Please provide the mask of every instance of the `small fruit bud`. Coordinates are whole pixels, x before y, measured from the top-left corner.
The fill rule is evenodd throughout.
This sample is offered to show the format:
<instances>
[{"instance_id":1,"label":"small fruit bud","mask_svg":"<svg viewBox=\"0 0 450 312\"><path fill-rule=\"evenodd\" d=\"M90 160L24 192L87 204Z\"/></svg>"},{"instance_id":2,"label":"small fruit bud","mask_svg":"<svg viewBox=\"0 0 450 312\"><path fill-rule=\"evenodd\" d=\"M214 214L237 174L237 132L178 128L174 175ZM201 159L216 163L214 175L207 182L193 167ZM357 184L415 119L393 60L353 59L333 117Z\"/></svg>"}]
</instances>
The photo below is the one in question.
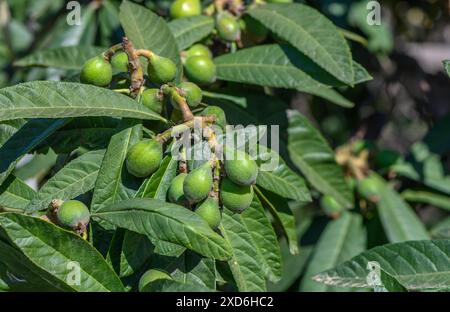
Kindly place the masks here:
<instances>
[{"instance_id":1,"label":"small fruit bud","mask_svg":"<svg viewBox=\"0 0 450 312\"><path fill-rule=\"evenodd\" d=\"M153 83L161 84L170 82L174 80L177 71L175 63L170 59L153 54L149 61L148 68L148 75L150 79Z\"/></svg>"},{"instance_id":2,"label":"small fruit bud","mask_svg":"<svg viewBox=\"0 0 450 312\"><path fill-rule=\"evenodd\" d=\"M220 187L220 195L223 206L236 213L240 213L251 205L254 195L253 187L251 185L243 186L236 184L229 179L226 178L222 180Z\"/></svg>"},{"instance_id":3,"label":"small fruit bud","mask_svg":"<svg viewBox=\"0 0 450 312\"><path fill-rule=\"evenodd\" d=\"M218 227L220 223L221 219L221 214L217 198L209 197L207 199L196 208L195 213L196 213L204 219L209 225L212 229L214 229Z\"/></svg>"},{"instance_id":4,"label":"small fruit bud","mask_svg":"<svg viewBox=\"0 0 450 312\"><path fill-rule=\"evenodd\" d=\"M321 199L321 206L325 213L329 216L333 218L338 218L345 208L339 203L337 202L335 198L329 195L324 195Z\"/></svg>"},{"instance_id":5,"label":"small fruit bud","mask_svg":"<svg viewBox=\"0 0 450 312\"><path fill-rule=\"evenodd\" d=\"M83 203L77 200L68 200L63 203L59 208L57 212L57 220L60 225L66 228L73 230L80 231L80 233L85 231L86 227L90 220L90 213L88 207Z\"/></svg>"},{"instance_id":6,"label":"small fruit bud","mask_svg":"<svg viewBox=\"0 0 450 312\"><path fill-rule=\"evenodd\" d=\"M258 166L255 161L246 153L242 151L236 150L228 150L226 153L226 159L224 163L226 173L229 179L235 183L241 185L250 185L255 184L258 173Z\"/></svg>"},{"instance_id":7,"label":"small fruit bud","mask_svg":"<svg viewBox=\"0 0 450 312\"><path fill-rule=\"evenodd\" d=\"M149 88L151 89L146 89L141 95L141 103L153 111L159 114L162 112L163 103L162 98L162 96L160 90L155 88Z\"/></svg>"},{"instance_id":8,"label":"small fruit bud","mask_svg":"<svg viewBox=\"0 0 450 312\"><path fill-rule=\"evenodd\" d=\"M110 63L105 60L102 56L97 56L87 61L84 65L81 72L80 77L81 82L89 84L92 84L97 86L102 87L109 85L112 79L112 68Z\"/></svg>"},{"instance_id":9,"label":"small fruit bud","mask_svg":"<svg viewBox=\"0 0 450 312\"><path fill-rule=\"evenodd\" d=\"M187 17L196 16L201 14L201 5L200 0L177 0L172 3L172 4L170 8L170 13L171 17L175 19L180 18Z\"/></svg>"},{"instance_id":10,"label":"small fruit bud","mask_svg":"<svg viewBox=\"0 0 450 312\"><path fill-rule=\"evenodd\" d=\"M211 163L207 162L199 167L191 171L186 177L183 184L183 190L186 197L191 203L195 203L205 199L208 195L212 187L213 182L212 175L212 169L210 164Z\"/></svg>"},{"instance_id":11,"label":"small fruit bud","mask_svg":"<svg viewBox=\"0 0 450 312\"><path fill-rule=\"evenodd\" d=\"M377 178L373 176L369 176L369 177L363 179L359 181L358 180L357 189L358 193L365 199L375 202L377 201L379 196L380 190L382 186L380 182Z\"/></svg>"},{"instance_id":12,"label":"small fruit bud","mask_svg":"<svg viewBox=\"0 0 450 312\"><path fill-rule=\"evenodd\" d=\"M205 45L201 44L195 44L189 48L186 52L185 54L186 58L192 57L195 56L204 56L210 58L214 57L213 56L212 53L209 48Z\"/></svg>"},{"instance_id":13,"label":"small fruit bud","mask_svg":"<svg viewBox=\"0 0 450 312\"><path fill-rule=\"evenodd\" d=\"M216 19L216 27L219 37L224 40L231 42L235 41L239 39L241 34L239 24L235 18L231 14L224 12L219 13Z\"/></svg>"},{"instance_id":14,"label":"small fruit bud","mask_svg":"<svg viewBox=\"0 0 450 312\"><path fill-rule=\"evenodd\" d=\"M213 83L216 79L216 67L212 60L209 57L197 55L199 56L193 56L188 58L185 63L185 68L187 77L192 81L199 84L208 84Z\"/></svg>"},{"instance_id":15,"label":"small fruit bud","mask_svg":"<svg viewBox=\"0 0 450 312\"><path fill-rule=\"evenodd\" d=\"M178 88L181 92L181 94L185 99L190 108L194 108L198 106L201 102L202 98L202 90L195 84L191 82L183 82L178 85ZM171 102L174 108L179 109L179 105L172 97Z\"/></svg>"},{"instance_id":16,"label":"small fruit bud","mask_svg":"<svg viewBox=\"0 0 450 312\"><path fill-rule=\"evenodd\" d=\"M115 53L111 59L111 64L113 68L122 72L128 72L128 58L127 54L123 51L118 51L120 52Z\"/></svg>"},{"instance_id":17,"label":"small fruit bud","mask_svg":"<svg viewBox=\"0 0 450 312\"><path fill-rule=\"evenodd\" d=\"M175 203L181 205L186 205L188 202L184 194L183 188L183 184L185 179L187 175L187 173L181 173L175 177L172 181L170 186L168 190L168 200L173 203Z\"/></svg>"},{"instance_id":18,"label":"small fruit bud","mask_svg":"<svg viewBox=\"0 0 450 312\"><path fill-rule=\"evenodd\" d=\"M131 147L127 154L126 163L127 168L129 172L133 175L137 177L145 177L150 175L158 169L162 160L163 152L161 143L153 139L144 139Z\"/></svg>"}]
</instances>

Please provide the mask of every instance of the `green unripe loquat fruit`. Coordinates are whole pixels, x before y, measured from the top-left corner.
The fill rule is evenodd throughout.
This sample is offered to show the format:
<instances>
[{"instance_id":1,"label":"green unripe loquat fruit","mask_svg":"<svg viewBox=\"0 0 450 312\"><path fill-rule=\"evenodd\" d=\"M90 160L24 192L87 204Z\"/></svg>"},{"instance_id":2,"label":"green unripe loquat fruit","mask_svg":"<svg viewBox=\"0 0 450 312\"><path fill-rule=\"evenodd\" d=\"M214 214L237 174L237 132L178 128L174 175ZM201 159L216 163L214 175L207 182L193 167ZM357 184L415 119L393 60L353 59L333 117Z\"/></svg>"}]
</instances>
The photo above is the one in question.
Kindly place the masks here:
<instances>
[{"instance_id":1,"label":"green unripe loquat fruit","mask_svg":"<svg viewBox=\"0 0 450 312\"><path fill-rule=\"evenodd\" d=\"M148 75L150 79L153 83L161 84L170 82L174 80L177 71L175 63L170 59L153 54L149 61L148 68Z\"/></svg>"},{"instance_id":2,"label":"green unripe loquat fruit","mask_svg":"<svg viewBox=\"0 0 450 312\"><path fill-rule=\"evenodd\" d=\"M131 147L127 154L126 163L127 168L129 172L133 175L137 177L145 177L150 175L158 169L162 160L163 153L162 148L162 144L154 139L143 139Z\"/></svg>"},{"instance_id":3,"label":"green unripe loquat fruit","mask_svg":"<svg viewBox=\"0 0 450 312\"><path fill-rule=\"evenodd\" d=\"M191 46L186 52L186 58L192 57L195 56L204 56L210 58L214 57L213 56L212 53L209 48L205 45L201 44L198 43Z\"/></svg>"},{"instance_id":4,"label":"green unripe loquat fruit","mask_svg":"<svg viewBox=\"0 0 450 312\"><path fill-rule=\"evenodd\" d=\"M183 82L178 85L178 89L181 91L180 95L184 97L186 101L190 108L194 108L198 106L201 102L203 96L202 94L202 90L195 84L191 82ZM177 102L172 98L171 97L171 102L173 106L175 109L179 109L179 106Z\"/></svg>"},{"instance_id":5,"label":"green unripe loquat fruit","mask_svg":"<svg viewBox=\"0 0 450 312\"><path fill-rule=\"evenodd\" d=\"M127 54L123 51L118 51L120 52L115 53L111 59L111 63L112 67L122 72L128 72L128 58Z\"/></svg>"},{"instance_id":6,"label":"green unripe loquat fruit","mask_svg":"<svg viewBox=\"0 0 450 312\"><path fill-rule=\"evenodd\" d=\"M219 126L223 129L225 129L227 123L226 118L225 112L219 107L217 106L208 106L198 115L203 116L207 116L214 115L216 119L215 124Z\"/></svg>"},{"instance_id":7,"label":"green unripe loquat fruit","mask_svg":"<svg viewBox=\"0 0 450 312\"><path fill-rule=\"evenodd\" d=\"M216 79L216 67L210 57L198 55L187 58L184 66L187 76L192 82L200 84L208 84L213 83Z\"/></svg>"},{"instance_id":8,"label":"green unripe loquat fruit","mask_svg":"<svg viewBox=\"0 0 450 312\"><path fill-rule=\"evenodd\" d=\"M209 225L212 229L214 229L218 227L220 223L221 219L221 214L219 206L218 201L217 199L212 197L208 197L204 202L197 206L195 213L196 213L204 219Z\"/></svg>"},{"instance_id":9,"label":"green unripe loquat fruit","mask_svg":"<svg viewBox=\"0 0 450 312\"><path fill-rule=\"evenodd\" d=\"M254 160L246 153L242 151L236 150L226 151L226 159L224 163L226 173L228 178L235 183L241 185L250 185L255 184L258 173L258 166Z\"/></svg>"},{"instance_id":10,"label":"green unripe loquat fruit","mask_svg":"<svg viewBox=\"0 0 450 312\"><path fill-rule=\"evenodd\" d=\"M168 190L168 200L173 203L180 204L178 205L183 205L187 204L187 200L184 194L183 185L185 179L187 175L187 173L181 173L175 177L172 181L170 186Z\"/></svg>"},{"instance_id":11,"label":"green unripe loquat fruit","mask_svg":"<svg viewBox=\"0 0 450 312\"><path fill-rule=\"evenodd\" d=\"M200 15L202 10L200 0L177 0L172 3L172 4L170 8L170 16L175 19L179 18L195 16Z\"/></svg>"},{"instance_id":12,"label":"green unripe loquat fruit","mask_svg":"<svg viewBox=\"0 0 450 312\"><path fill-rule=\"evenodd\" d=\"M357 186L357 190L360 195L364 198L370 200L376 200L382 186L380 182L374 177L370 176L368 177L358 181Z\"/></svg>"},{"instance_id":13,"label":"green unripe loquat fruit","mask_svg":"<svg viewBox=\"0 0 450 312\"><path fill-rule=\"evenodd\" d=\"M85 227L89 223L90 219L90 213L88 207L83 203L77 200L69 200L62 203L62 204L58 209L56 214L58 222L63 227L75 230L80 226Z\"/></svg>"},{"instance_id":14,"label":"green unripe loquat fruit","mask_svg":"<svg viewBox=\"0 0 450 312\"><path fill-rule=\"evenodd\" d=\"M144 287L155 281L164 279L171 280L172 280L172 277L166 272L160 270L154 269L150 269L142 275L139 281L139 291L143 291Z\"/></svg>"},{"instance_id":15,"label":"green unripe loquat fruit","mask_svg":"<svg viewBox=\"0 0 450 312\"><path fill-rule=\"evenodd\" d=\"M345 208L341 204L337 202L335 198L329 195L323 195L321 199L321 206L325 213L329 216L333 218L337 218L342 212Z\"/></svg>"},{"instance_id":16,"label":"green unripe loquat fruit","mask_svg":"<svg viewBox=\"0 0 450 312\"><path fill-rule=\"evenodd\" d=\"M210 164L211 163L207 162L195 169L190 172L185 179L183 185L183 190L186 197L191 203L199 202L207 197L212 187L213 180L212 179L212 169Z\"/></svg>"},{"instance_id":17,"label":"green unripe loquat fruit","mask_svg":"<svg viewBox=\"0 0 450 312\"><path fill-rule=\"evenodd\" d=\"M163 103L161 94L159 89L154 88L150 88L143 91L141 95L141 103L153 111L159 114L162 112Z\"/></svg>"},{"instance_id":18,"label":"green unripe loquat fruit","mask_svg":"<svg viewBox=\"0 0 450 312\"><path fill-rule=\"evenodd\" d=\"M245 186L240 185L236 184L229 179L227 178L222 180L220 187L220 193L222 204L227 208L232 211L236 213L240 213L251 205L254 195L253 187L251 185Z\"/></svg>"},{"instance_id":19,"label":"green unripe loquat fruit","mask_svg":"<svg viewBox=\"0 0 450 312\"><path fill-rule=\"evenodd\" d=\"M84 65L81 72L80 77L81 82L97 86L102 87L109 85L112 79L112 65L101 56L97 56L87 61Z\"/></svg>"},{"instance_id":20,"label":"green unripe loquat fruit","mask_svg":"<svg viewBox=\"0 0 450 312\"><path fill-rule=\"evenodd\" d=\"M217 32L220 38L226 41L233 42L240 38L241 32L240 26L238 22L235 17L228 13L222 12L217 15L216 20L216 26Z\"/></svg>"}]
</instances>

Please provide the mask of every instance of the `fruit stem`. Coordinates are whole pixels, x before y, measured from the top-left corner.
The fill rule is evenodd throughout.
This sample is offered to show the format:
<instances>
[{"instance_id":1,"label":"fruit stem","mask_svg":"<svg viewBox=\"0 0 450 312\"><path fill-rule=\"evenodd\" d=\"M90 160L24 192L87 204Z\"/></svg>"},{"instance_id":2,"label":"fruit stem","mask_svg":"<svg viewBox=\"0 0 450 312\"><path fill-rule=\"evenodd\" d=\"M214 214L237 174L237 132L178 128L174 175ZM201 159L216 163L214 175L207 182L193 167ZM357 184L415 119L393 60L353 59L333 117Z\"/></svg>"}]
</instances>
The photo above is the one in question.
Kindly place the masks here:
<instances>
[{"instance_id":1,"label":"fruit stem","mask_svg":"<svg viewBox=\"0 0 450 312\"><path fill-rule=\"evenodd\" d=\"M141 68L138 55L131 41L127 37L123 37L122 46L123 50L127 53L128 59L128 71L129 69L131 83L129 88L130 92L130 96L134 98L138 95L145 81L144 80L143 72Z\"/></svg>"},{"instance_id":2,"label":"fruit stem","mask_svg":"<svg viewBox=\"0 0 450 312\"><path fill-rule=\"evenodd\" d=\"M110 62L113 55L117 52L124 49L121 43L118 44L116 44L110 47L109 49L102 53L103 58L107 61Z\"/></svg>"},{"instance_id":3,"label":"fruit stem","mask_svg":"<svg viewBox=\"0 0 450 312\"><path fill-rule=\"evenodd\" d=\"M182 132L188 129L192 129L193 128L200 123L201 127L205 127L209 124L211 124L215 122L216 118L213 114L209 116L204 116L200 117L198 116L181 124L175 126L157 135L155 139L160 143L164 143L171 139L174 136L176 136Z\"/></svg>"},{"instance_id":4,"label":"fruit stem","mask_svg":"<svg viewBox=\"0 0 450 312\"><path fill-rule=\"evenodd\" d=\"M136 55L138 56L142 56L148 59L149 60L151 59L154 54L154 53L149 50L143 49L137 49L136 51Z\"/></svg>"},{"instance_id":5,"label":"fruit stem","mask_svg":"<svg viewBox=\"0 0 450 312\"><path fill-rule=\"evenodd\" d=\"M178 88L167 85L163 85L161 88L162 92L171 96L171 99L175 101L178 105L182 113L183 117L184 122L194 119L194 116L187 103L185 98L180 94L180 90Z\"/></svg>"},{"instance_id":6,"label":"fruit stem","mask_svg":"<svg viewBox=\"0 0 450 312\"><path fill-rule=\"evenodd\" d=\"M113 89L111 90L119 93L127 94L130 94L130 90L128 89Z\"/></svg>"}]
</instances>

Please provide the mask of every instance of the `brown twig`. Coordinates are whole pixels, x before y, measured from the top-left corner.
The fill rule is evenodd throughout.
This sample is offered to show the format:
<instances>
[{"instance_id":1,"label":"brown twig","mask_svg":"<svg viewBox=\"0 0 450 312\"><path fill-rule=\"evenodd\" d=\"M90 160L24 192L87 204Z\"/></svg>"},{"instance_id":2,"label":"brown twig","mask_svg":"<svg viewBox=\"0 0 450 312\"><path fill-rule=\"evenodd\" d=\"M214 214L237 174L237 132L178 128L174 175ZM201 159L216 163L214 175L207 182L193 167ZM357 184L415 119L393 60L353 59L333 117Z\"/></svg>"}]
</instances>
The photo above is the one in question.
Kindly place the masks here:
<instances>
[{"instance_id":1,"label":"brown twig","mask_svg":"<svg viewBox=\"0 0 450 312\"><path fill-rule=\"evenodd\" d=\"M202 127L206 127L206 126L215 122L216 118L214 115L212 115L208 116L196 117L179 125L177 125L157 135L155 139L161 143L164 143L174 136L176 136L181 133L187 130L192 128L199 123Z\"/></svg>"},{"instance_id":2,"label":"brown twig","mask_svg":"<svg viewBox=\"0 0 450 312\"><path fill-rule=\"evenodd\" d=\"M163 93L170 96L172 100L176 102L178 105L182 113L183 117L184 122L194 119L194 116L187 103L186 100L183 95L184 95L181 90L175 87L168 85L162 85L161 89Z\"/></svg>"},{"instance_id":3,"label":"brown twig","mask_svg":"<svg viewBox=\"0 0 450 312\"><path fill-rule=\"evenodd\" d=\"M130 91L130 95L134 98L138 95L141 89L145 82L142 69L139 60L139 56L136 52L136 50L133 45L131 41L125 36L122 41L122 46L123 50L127 53L128 59L128 68L131 82L129 87Z\"/></svg>"}]
</instances>

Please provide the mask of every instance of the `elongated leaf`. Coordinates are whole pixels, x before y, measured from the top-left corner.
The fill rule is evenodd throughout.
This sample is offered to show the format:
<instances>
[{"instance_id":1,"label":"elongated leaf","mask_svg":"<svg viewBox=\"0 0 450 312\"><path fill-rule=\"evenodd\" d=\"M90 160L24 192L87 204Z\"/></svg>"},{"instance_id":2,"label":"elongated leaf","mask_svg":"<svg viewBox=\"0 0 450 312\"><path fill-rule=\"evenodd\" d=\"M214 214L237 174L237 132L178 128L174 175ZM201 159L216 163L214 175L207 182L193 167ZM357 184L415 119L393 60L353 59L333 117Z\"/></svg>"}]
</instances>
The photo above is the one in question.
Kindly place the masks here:
<instances>
[{"instance_id":1,"label":"elongated leaf","mask_svg":"<svg viewBox=\"0 0 450 312\"><path fill-rule=\"evenodd\" d=\"M264 271L271 281L276 281L280 279L282 275L281 253L276 234L263 208L261 203L256 196L255 196L250 207L245 210L241 215L241 220L250 234L256 251L259 253L262 260L261 264Z\"/></svg>"},{"instance_id":2,"label":"elongated leaf","mask_svg":"<svg viewBox=\"0 0 450 312\"><path fill-rule=\"evenodd\" d=\"M402 199L400 195L387 184L384 181L381 177L376 176L382 186L379 192L379 199L377 206L379 212L380 218L388 238L390 242L397 242L413 240L429 239L429 236L424 226L414 213L409 205Z\"/></svg>"},{"instance_id":3,"label":"elongated leaf","mask_svg":"<svg viewBox=\"0 0 450 312\"><path fill-rule=\"evenodd\" d=\"M354 73L354 83L357 84L372 80L373 78L362 65L354 61L353 63Z\"/></svg>"},{"instance_id":4,"label":"elongated leaf","mask_svg":"<svg viewBox=\"0 0 450 312\"><path fill-rule=\"evenodd\" d=\"M445 209L450 211L450 197L448 196L442 195L435 193L424 191L405 190L401 195L405 200L414 202L425 203L438 207Z\"/></svg>"},{"instance_id":5,"label":"elongated leaf","mask_svg":"<svg viewBox=\"0 0 450 312\"><path fill-rule=\"evenodd\" d=\"M340 265L335 268L319 274L314 277L315 280L330 285L336 285L346 287L370 287L368 277L370 270L368 267L368 261L378 262L379 267L391 275L409 290L415 290L448 288L450 284L450 240L435 240L413 241L391 244L376 247L363 253Z\"/></svg>"},{"instance_id":6,"label":"elongated leaf","mask_svg":"<svg viewBox=\"0 0 450 312\"><path fill-rule=\"evenodd\" d=\"M257 184L263 188L286 198L304 202L312 200L308 189L305 184L303 178L289 168L278 153L259 144L258 151L258 164L260 168L257 179Z\"/></svg>"},{"instance_id":7,"label":"elongated leaf","mask_svg":"<svg viewBox=\"0 0 450 312\"><path fill-rule=\"evenodd\" d=\"M67 231L63 230L48 222L32 217L22 215L6 213L7 214L0 214L0 226L9 240L37 266L51 274L60 281L64 282L77 291L125 291L119 279L97 251L88 243L80 237ZM80 269L75 271L74 267ZM75 280L79 277L79 281Z\"/></svg>"},{"instance_id":8,"label":"elongated leaf","mask_svg":"<svg viewBox=\"0 0 450 312\"><path fill-rule=\"evenodd\" d=\"M444 68L448 76L450 77L450 60L444 60L443 63L444 64Z\"/></svg>"},{"instance_id":9,"label":"elongated leaf","mask_svg":"<svg viewBox=\"0 0 450 312\"><path fill-rule=\"evenodd\" d=\"M125 0L121 4L120 9L119 18L126 35L129 38L136 48L148 49L159 55L169 58L176 64L178 70L177 79L181 78L182 67L177 44L169 28L164 20L148 9L144 7Z\"/></svg>"},{"instance_id":10,"label":"elongated leaf","mask_svg":"<svg viewBox=\"0 0 450 312\"><path fill-rule=\"evenodd\" d=\"M106 116L125 117L156 120L164 120L162 117L128 97L107 89L84 84L64 82L48 81L35 81L20 84L2 89L0 89L0 120L7 120L21 118L51 118L70 117L93 116Z\"/></svg>"},{"instance_id":11,"label":"elongated leaf","mask_svg":"<svg viewBox=\"0 0 450 312\"><path fill-rule=\"evenodd\" d=\"M235 53L222 55L214 59L217 69L217 75L218 79L280 88L293 89L323 97L340 105L347 106L351 106L350 102L341 98L336 98L338 94L327 85L327 83L333 84L325 73L320 69L314 67L310 60L290 46L273 44L244 49Z\"/></svg>"},{"instance_id":12,"label":"elongated leaf","mask_svg":"<svg viewBox=\"0 0 450 312\"><path fill-rule=\"evenodd\" d=\"M43 292L48 291L74 291L71 287L60 281L50 273L37 266L18 250L0 240L0 289L5 286L7 291L35 291L38 289Z\"/></svg>"},{"instance_id":13,"label":"elongated leaf","mask_svg":"<svg viewBox=\"0 0 450 312\"><path fill-rule=\"evenodd\" d=\"M28 211L33 211L45 209L51 201L53 199L60 199L65 200L72 199L92 189L94 186L105 151L103 150L94 151L88 152L73 160L59 171L43 185L35 197L30 202L26 209Z\"/></svg>"},{"instance_id":14,"label":"elongated leaf","mask_svg":"<svg viewBox=\"0 0 450 312\"><path fill-rule=\"evenodd\" d=\"M4 144L9 138L23 126L27 121L23 119L18 119L14 120L4 121L0 122L0 146Z\"/></svg>"},{"instance_id":15,"label":"elongated leaf","mask_svg":"<svg viewBox=\"0 0 450 312\"><path fill-rule=\"evenodd\" d=\"M202 15L176 19L167 24L174 37L180 51L181 51L189 47L193 44L199 41L210 34L214 27L214 21L213 17Z\"/></svg>"},{"instance_id":16,"label":"elongated leaf","mask_svg":"<svg viewBox=\"0 0 450 312\"><path fill-rule=\"evenodd\" d=\"M345 182L342 170L336 163L334 152L320 133L307 119L307 118L296 111L288 111L289 122L288 137L288 148L290 156L293 162L301 171L312 185L321 192L334 197L340 203L346 207L350 208L354 203L353 194Z\"/></svg>"},{"instance_id":17,"label":"elongated leaf","mask_svg":"<svg viewBox=\"0 0 450 312\"><path fill-rule=\"evenodd\" d=\"M174 271L171 266L167 268L171 272L171 275L175 280L184 284L200 285L212 291L216 289L216 267L214 259L202 257L190 251L187 251L177 258L177 259L173 265L176 267Z\"/></svg>"},{"instance_id":18,"label":"elongated leaf","mask_svg":"<svg viewBox=\"0 0 450 312\"><path fill-rule=\"evenodd\" d=\"M239 291L266 291L266 282L264 276L264 272L262 269L261 256L257 253L251 236L239 215L237 214L232 215L227 213L223 213L221 224L219 228L226 241L231 245L232 257L228 262Z\"/></svg>"},{"instance_id":19,"label":"elongated leaf","mask_svg":"<svg viewBox=\"0 0 450 312\"><path fill-rule=\"evenodd\" d=\"M444 238L445 239L450 239L450 217L448 217L440 222L431 228L430 232L431 236L436 239Z\"/></svg>"},{"instance_id":20,"label":"elongated leaf","mask_svg":"<svg viewBox=\"0 0 450 312\"><path fill-rule=\"evenodd\" d=\"M322 234L315 248L314 253L300 285L300 291L332 291L337 289L329 288L325 284L320 284L310 279L315 275L325 270L330 269L358 254L365 249L365 234L362 225L362 218L358 215L346 212L337 220L330 222Z\"/></svg>"},{"instance_id":21,"label":"elongated leaf","mask_svg":"<svg viewBox=\"0 0 450 312\"><path fill-rule=\"evenodd\" d=\"M11 175L10 175L6 181L0 186L0 206L4 207L17 209L24 210L32 198L35 196L36 192L20 179Z\"/></svg>"},{"instance_id":22,"label":"elongated leaf","mask_svg":"<svg viewBox=\"0 0 450 312\"><path fill-rule=\"evenodd\" d=\"M286 199L283 198L273 193L266 191L264 192L256 186L254 186L255 194L259 199L263 205L267 208L274 218L277 223L281 228L285 236L288 241L290 252L294 255L299 253L297 235L296 231L295 218L287 203Z\"/></svg>"},{"instance_id":23,"label":"elongated leaf","mask_svg":"<svg viewBox=\"0 0 450 312\"><path fill-rule=\"evenodd\" d=\"M136 194L135 198L153 198L161 200L166 200L166 195L172 181L175 177L177 172L178 162L171 157L173 156L167 155L162 161L160 166L157 171L144 181L139 189Z\"/></svg>"},{"instance_id":24,"label":"elongated leaf","mask_svg":"<svg viewBox=\"0 0 450 312\"><path fill-rule=\"evenodd\" d=\"M120 227L146 235L150 238L154 238L180 245L197 252L202 255L221 260L227 260L230 255L230 247L225 240L209 228L208 224L199 216L186 208L176 205L153 199L146 199L131 199L119 202L108 207L97 213L93 214L94 217L107 221Z\"/></svg>"},{"instance_id":25,"label":"elongated leaf","mask_svg":"<svg viewBox=\"0 0 450 312\"><path fill-rule=\"evenodd\" d=\"M283 39L287 40L290 44L309 57L316 63L331 74L340 80L350 85L354 85L354 76L351 51L345 39L338 29L332 24L330 20L314 9L309 6L301 4L270 4L261 6L247 12L254 18L258 20L273 32Z\"/></svg>"},{"instance_id":26,"label":"elongated leaf","mask_svg":"<svg viewBox=\"0 0 450 312\"><path fill-rule=\"evenodd\" d=\"M107 49L103 48L90 46L71 46L67 47L63 47L50 49L40 50L34 53L14 62L14 66L21 66L19 67L32 66L51 67L72 70L81 70L85 62L91 58L92 58L100 54Z\"/></svg>"},{"instance_id":27,"label":"elongated leaf","mask_svg":"<svg viewBox=\"0 0 450 312\"><path fill-rule=\"evenodd\" d=\"M0 149L0 183L3 182L14 168L18 160L24 155L29 152L35 147L67 122L69 120L63 119L36 119L34 120L30 120L17 131L4 143ZM1 103L1 96L0 101Z\"/></svg>"},{"instance_id":28,"label":"elongated leaf","mask_svg":"<svg viewBox=\"0 0 450 312\"><path fill-rule=\"evenodd\" d=\"M105 154L95 183L95 188L91 203L91 211L94 212L100 211L105 207L118 201L130 198L134 196L135 190L133 187L133 178L128 172L125 166L125 161L128 149L133 145L138 142L142 134L142 125L136 121L124 120L120 127L124 129L114 135L111 139Z\"/></svg>"}]
</instances>

